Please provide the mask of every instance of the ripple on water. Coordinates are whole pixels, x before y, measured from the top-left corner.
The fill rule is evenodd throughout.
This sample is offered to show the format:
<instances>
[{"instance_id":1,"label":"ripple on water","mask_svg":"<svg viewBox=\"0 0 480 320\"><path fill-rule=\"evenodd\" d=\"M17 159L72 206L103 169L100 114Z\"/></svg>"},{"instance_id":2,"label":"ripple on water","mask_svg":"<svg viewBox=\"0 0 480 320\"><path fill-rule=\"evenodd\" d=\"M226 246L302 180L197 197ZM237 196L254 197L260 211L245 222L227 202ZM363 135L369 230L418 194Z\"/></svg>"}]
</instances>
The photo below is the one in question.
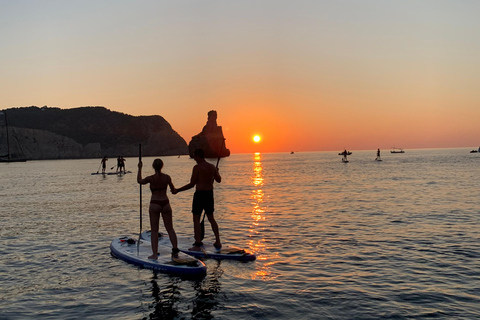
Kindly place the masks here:
<instances>
[{"instance_id":1,"label":"ripple on water","mask_svg":"<svg viewBox=\"0 0 480 320\"><path fill-rule=\"evenodd\" d=\"M480 301L478 260L480 256L478 202L479 180L472 175L472 164L454 151L427 150L420 152L413 151L398 157L386 155L381 165L373 162L368 152L356 152L348 166L339 163L337 154L317 153L234 155L222 162L222 183L216 186L216 216L219 223L223 242L248 248L257 254L257 261L245 263L205 260L208 270L206 278L194 280L168 276L132 266L111 256L109 250L110 240L121 235L137 235L139 230L139 195L134 173L121 178L93 176L89 173L98 169L98 160L27 162L24 168L0 171L1 226L0 231L0 313L2 318L103 319L146 319L151 318L216 319L474 319L480 317ZM175 229L179 235L192 235L191 191L171 196ZM188 158L164 157L165 168L177 185L188 181L193 163ZM143 229L148 225L148 192L143 192ZM207 223L206 238L212 241L212 234Z\"/></svg>"}]
</instances>

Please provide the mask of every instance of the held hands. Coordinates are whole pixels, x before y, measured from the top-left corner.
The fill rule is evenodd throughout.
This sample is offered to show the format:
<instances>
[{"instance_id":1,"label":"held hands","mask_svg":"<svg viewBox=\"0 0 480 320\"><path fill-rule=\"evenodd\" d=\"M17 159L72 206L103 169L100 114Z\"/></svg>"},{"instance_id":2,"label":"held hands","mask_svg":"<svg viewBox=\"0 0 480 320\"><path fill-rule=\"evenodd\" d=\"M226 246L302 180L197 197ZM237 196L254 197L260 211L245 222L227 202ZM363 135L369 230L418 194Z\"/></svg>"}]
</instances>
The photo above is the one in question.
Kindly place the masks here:
<instances>
[{"instance_id":1,"label":"held hands","mask_svg":"<svg viewBox=\"0 0 480 320\"><path fill-rule=\"evenodd\" d=\"M174 195L178 193L178 190L176 188L172 188L174 189L171 189L172 194L174 194Z\"/></svg>"}]
</instances>

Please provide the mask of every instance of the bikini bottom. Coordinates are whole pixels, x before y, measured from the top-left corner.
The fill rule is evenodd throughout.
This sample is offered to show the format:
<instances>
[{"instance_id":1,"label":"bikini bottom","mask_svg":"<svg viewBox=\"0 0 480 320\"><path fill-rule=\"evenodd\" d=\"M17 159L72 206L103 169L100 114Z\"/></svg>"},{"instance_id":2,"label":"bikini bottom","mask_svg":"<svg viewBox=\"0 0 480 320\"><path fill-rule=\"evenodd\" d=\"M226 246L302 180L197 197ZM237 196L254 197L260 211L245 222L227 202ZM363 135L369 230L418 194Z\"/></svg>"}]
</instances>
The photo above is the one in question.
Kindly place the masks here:
<instances>
[{"instance_id":1,"label":"bikini bottom","mask_svg":"<svg viewBox=\"0 0 480 320\"><path fill-rule=\"evenodd\" d=\"M152 204L156 204L161 206L162 208L162 212L163 210L163 208L169 204L169 200L168 199L166 200L151 200L150 203Z\"/></svg>"}]
</instances>

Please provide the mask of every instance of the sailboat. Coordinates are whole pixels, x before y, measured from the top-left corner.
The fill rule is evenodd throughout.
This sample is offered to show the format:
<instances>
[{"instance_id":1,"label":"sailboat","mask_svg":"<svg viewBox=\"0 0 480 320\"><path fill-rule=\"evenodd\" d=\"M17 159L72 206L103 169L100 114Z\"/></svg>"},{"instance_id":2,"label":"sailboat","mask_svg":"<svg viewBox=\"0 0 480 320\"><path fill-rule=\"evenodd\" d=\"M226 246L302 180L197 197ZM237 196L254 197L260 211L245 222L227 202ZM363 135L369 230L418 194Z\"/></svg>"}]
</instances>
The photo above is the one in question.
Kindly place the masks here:
<instances>
[{"instance_id":1,"label":"sailboat","mask_svg":"<svg viewBox=\"0 0 480 320\"><path fill-rule=\"evenodd\" d=\"M26 162L27 160L23 158L12 158L12 155L10 149L10 144L9 133L7 115L6 110L2 111L4 112L0 112L0 116L1 115L3 114L5 119L6 137L7 147L7 154L5 155L0 155L0 162Z\"/></svg>"}]
</instances>

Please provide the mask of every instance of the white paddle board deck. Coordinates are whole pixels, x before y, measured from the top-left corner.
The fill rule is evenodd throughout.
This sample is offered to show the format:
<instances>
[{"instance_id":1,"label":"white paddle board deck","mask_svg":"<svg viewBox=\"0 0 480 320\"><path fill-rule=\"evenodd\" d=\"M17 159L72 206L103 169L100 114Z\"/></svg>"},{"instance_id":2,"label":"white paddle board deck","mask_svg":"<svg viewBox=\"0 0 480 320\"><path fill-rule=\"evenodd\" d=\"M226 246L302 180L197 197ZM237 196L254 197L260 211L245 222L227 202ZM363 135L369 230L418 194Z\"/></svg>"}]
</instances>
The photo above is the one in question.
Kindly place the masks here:
<instances>
[{"instance_id":1,"label":"white paddle board deck","mask_svg":"<svg viewBox=\"0 0 480 320\"><path fill-rule=\"evenodd\" d=\"M151 243L146 241L145 241L127 237L121 237L113 240L110 246L112 255L127 262L141 267L155 270L164 273L183 276L205 276L207 268L203 262L190 256L179 252L177 261L173 261L171 255L171 247L161 246L158 249L159 255L157 260L147 258L152 254Z\"/></svg>"},{"instance_id":2,"label":"white paddle board deck","mask_svg":"<svg viewBox=\"0 0 480 320\"><path fill-rule=\"evenodd\" d=\"M197 258L210 258L220 260L226 259L244 261L252 261L256 259L255 255L241 248L223 245L221 249L215 248L212 243L204 242L202 247L202 251L193 251L189 250L195 241L193 237L179 237L177 234L178 249L182 252ZM159 238L159 245L171 247L171 243L168 235L160 233ZM141 239L151 242L151 230L142 232Z\"/></svg>"}]
</instances>

